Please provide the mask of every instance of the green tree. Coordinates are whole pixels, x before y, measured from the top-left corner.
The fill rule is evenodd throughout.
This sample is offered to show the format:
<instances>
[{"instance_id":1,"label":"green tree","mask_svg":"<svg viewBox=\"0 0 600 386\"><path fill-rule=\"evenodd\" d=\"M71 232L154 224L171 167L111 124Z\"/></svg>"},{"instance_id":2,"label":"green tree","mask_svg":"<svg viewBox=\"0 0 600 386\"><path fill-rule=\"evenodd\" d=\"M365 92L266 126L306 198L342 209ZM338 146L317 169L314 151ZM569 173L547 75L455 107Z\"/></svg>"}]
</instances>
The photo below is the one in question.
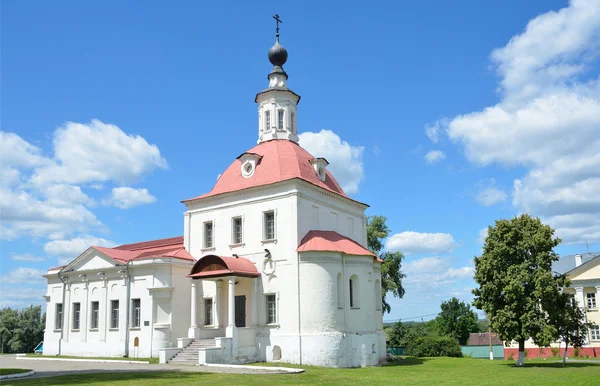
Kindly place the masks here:
<instances>
[{"instance_id":1,"label":"green tree","mask_svg":"<svg viewBox=\"0 0 600 386\"><path fill-rule=\"evenodd\" d=\"M565 278L561 276L553 276L551 268L553 262L558 260L558 256L553 250L561 241L553 237L554 230L539 220L525 214L508 220L504 219L496 221L494 227L489 226L481 257L475 257L475 280L480 286L473 290L475 307L484 310L492 327L504 341L517 341L519 345L519 354L517 366L522 366L524 362L525 341L531 337L538 346L547 346L556 338L557 330L548 316L556 306L556 300L560 293L559 288L565 286Z\"/></svg>"},{"instance_id":2,"label":"green tree","mask_svg":"<svg viewBox=\"0 0 600 386\"><path fill-rule=\"evenodd\" d=\"M381 269L382 281L382 303L383 313L391 311L391 307L386 300L386 293L391 292L394 297L403 298L405 291L402 285L402 280L405 276L401 271L402 261L404 257L402 253L398 252L381 252L383 248L383 240L389 235L390 231L386 224L386 218L382 216L370 216L367 220L367 239L369 249L376 255L380 257L383 261Z\"/></svg>"},{"instance_id":3,"label":"green tree","mask_svg":"<svg viewBox=\"0 0 600 386\"><path fill-rule=\"evenodd\" d=\"M17 353L32 352L38 343L43 340L45 320L45 313L42 318L41 311L41 306L33 306L33 305L19 311L9 308L0 309L0 337L1 351L4 353Z\"/></svg>"},{"instance_id":4,"label":"green tree","mask_svg":"<svg viewBox=\"0 0 600 386\"><path fill-rule=\"evenodd\" d=\"M466 345L470 333L479 331L477 314L471 310L471 306L455 297L441 303L441 312L436 319L438 329L441 335L445 335L456 339L460 345Z\"/></svg>"}]
</instances>

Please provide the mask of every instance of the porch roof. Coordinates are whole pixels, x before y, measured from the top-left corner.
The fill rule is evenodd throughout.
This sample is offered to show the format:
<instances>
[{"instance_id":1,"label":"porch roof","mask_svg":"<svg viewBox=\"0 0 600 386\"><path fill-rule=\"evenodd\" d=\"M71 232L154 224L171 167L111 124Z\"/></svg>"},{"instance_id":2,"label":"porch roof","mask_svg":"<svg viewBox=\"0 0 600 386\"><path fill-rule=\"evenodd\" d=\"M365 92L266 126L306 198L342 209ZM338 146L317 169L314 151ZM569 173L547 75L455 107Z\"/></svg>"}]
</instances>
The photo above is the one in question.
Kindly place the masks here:
<instances>
[{"instance_id":1,"label":"porch roof","mask_svg":"<svg viewBox=\"0 0 600 386\"><path fill-rule=\"evenodd\" d=\"M238 258L213 255L207 255L198 260L193 267L188 277L195 279L212 278L228 276L251 277L259 277L260 274L253 263L249 260L244 258Z\"/></svg>"}]
</instances>

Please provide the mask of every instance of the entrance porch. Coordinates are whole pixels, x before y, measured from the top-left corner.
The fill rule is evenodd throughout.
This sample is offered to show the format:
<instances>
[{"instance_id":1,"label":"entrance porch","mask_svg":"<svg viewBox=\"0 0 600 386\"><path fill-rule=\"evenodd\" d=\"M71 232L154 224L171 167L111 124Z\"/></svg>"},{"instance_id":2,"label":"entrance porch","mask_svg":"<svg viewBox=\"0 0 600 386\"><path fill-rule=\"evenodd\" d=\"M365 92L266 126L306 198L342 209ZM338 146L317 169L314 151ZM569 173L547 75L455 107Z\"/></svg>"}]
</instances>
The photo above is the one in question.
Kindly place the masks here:
<instances>
[{"instance_id":1,"label":"entrance porch","mask_svg":"<svg viewBox=\"0 0 600 386\"><path fill-rule=\"evenodd\" d=\"M188 276L191 280L191 319L187 337L178 339L178 345L181 350L191 346L198 353L198 363L241 363L255 360L257 355L256 335L258 327L259 273L253 263L244 258L224 257L209 255L197 261ZM209 344L210 340L214 340L214 345ZM198 342L204 342L201 346Z\"/></svg>"}]
</instances>

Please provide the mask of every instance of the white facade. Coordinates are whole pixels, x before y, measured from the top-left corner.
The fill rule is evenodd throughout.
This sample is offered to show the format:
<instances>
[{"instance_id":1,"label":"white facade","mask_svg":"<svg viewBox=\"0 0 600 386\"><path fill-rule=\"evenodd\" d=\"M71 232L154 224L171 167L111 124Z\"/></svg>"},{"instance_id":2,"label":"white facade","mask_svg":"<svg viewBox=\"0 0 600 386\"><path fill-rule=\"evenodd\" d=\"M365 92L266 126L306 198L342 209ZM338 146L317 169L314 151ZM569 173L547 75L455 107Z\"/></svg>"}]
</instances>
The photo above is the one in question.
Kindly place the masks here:
<instances>
[{"instance_id":1,"label":"white facade","mask_svg":"<svg viewBox=\"0 0 600 386\"><path fill-rule=\"evenodd\" d=\"M337 367L373 366L386 360L385 335L382 322L381 264L367 249L365 205L347 197L326 169L328 162L323 158L316 158L288 142L275 150L268 141L298 141L296 119L299 96L286 87L287 76L281 67L287 58L278 42L276 53L268 57L275 66L269 77L269 87L257 95L259 144L261 154L247 152L236 160L209 194L185 201L183 249L189 260L166 257L152 251L134 258L131 252L123 252L123 246L113 249L90 248L66 267L48 272L47 315L44 354L103 356L161 356L161 361L167 361L194 341L211 343L198 350L198 363L240 363L256 361L280 361L289 363ZM299 252L299 247L310 231L331 231L332 239L323 239ZM119 302L118 325L111 325L115 300ZM98 325L92 320L93 307L98 307ZM57 304L63 304L63 318L56 316ZM340 240L351 246L345 250L335 243ZM214 190L221 182L231 189ZM79 306L79 328L74 316ZM281 178L273 180L272 173L280 173Z\"/></svg>"}]
</instances>

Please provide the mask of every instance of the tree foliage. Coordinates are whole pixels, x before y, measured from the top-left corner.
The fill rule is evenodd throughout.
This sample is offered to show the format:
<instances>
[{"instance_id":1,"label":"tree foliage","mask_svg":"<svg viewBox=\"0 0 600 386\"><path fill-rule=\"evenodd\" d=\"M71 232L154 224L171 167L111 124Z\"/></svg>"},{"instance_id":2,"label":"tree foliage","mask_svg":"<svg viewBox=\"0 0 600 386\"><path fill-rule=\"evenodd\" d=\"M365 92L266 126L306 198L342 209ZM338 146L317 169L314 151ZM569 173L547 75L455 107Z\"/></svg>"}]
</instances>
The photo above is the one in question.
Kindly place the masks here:
<instances>
[{"instance_id":1,"label":"tree foliage","mask_svg":"<svg viewBox=\"0 0 600 386\"><path fill-rule=\"evenodd\" d=\"M43 339L45 323L45 314L41 316L41 306L32 306L19 310L8 308L0 309L0 339L1 351L4 353L19 353L32 352L34 349Z\"/></svg>"},{"instance_id":2,"label":"tree foliage","mask_svg":"<svg viewBox=\"0 0 600 386\"><path fill-rule=\"evenodd\" d=\"M525 340L531 337L538 346L546 346L556 338L557 330L548 316L558 307L556 300L560 293L560 288L565 286L566 281L563 275L554 276L552 272L552 263L558 260L558 256L553 250L561 241L553 237L554 230L539 220L525 214L508 220L504 219L496 221L494 226L489 228L481 257L475 257L475 280L480 286L472 291L475 296L474 306L485 311L492 327L504 341L518 341L520 354L517 365L522 365Z\"/></svg>"},{"instance_id":3,"label":"tree foliage","mask_svg":"<svg viewBox=\"0 0 600 386\"><path fill-rule=\"evenodd\" d=\"M386 224L386 218L382 216L370 216L367 220L367 236L368 246L371 252L380 257L383 261L381 269L382 283L382 303L383 313L391 311L391 307L386 300L386 293L391 292L394 297L403 298L405 291L402 285L402 280L405 276L401 270L402 261L404 257L402 253L398 252L381 252L383 248L383 240L389 235L390 231Z\"/></svg>"},{"instance_id":4,"label":"tree foliage","mask_svg":"<svg viewBox=\"0 0 600 386\"><path fill-rule=\"evenodd\" d=\"M436 319L438 329L441 335L445 335L454 338L462 345L466 345L470 333L475 332L479 332L478 319L477 314L472 310L470 305L461 301L458 298L454 297L449 300L441 303L441 312Z\"/></svg>"},{"instance_id":5,"label":"tree foliage","mask_svg":"<svg viewBox=\"0 0 600 386\"><path fill-rule=\"evenodd\" d=\"M440 356L457 357L461 357L462 355L461 349L458 340L448 336L429 335L418 337L410 342L407 347L407 354L418 357L436 357Z\"/></svg>"}]
</instances>

